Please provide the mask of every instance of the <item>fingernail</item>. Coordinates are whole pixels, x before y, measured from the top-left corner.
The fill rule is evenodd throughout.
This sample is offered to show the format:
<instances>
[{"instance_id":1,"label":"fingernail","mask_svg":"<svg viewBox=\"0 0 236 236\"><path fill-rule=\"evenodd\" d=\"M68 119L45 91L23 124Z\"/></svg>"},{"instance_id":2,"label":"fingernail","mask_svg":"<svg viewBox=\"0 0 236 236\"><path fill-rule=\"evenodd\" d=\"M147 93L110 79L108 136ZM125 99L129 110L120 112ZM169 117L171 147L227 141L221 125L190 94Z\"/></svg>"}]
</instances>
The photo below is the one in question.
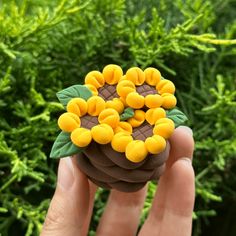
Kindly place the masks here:
<instances>
[{"instance_id":1,"label":"fingernail","mask_svg":"<svg viewBox=\"0 0 236 236\"><path fill-rule=\"evenodd\" d=\"M183 157L179 159L182 160L191 165L192 165L192 161L191 158L186 157Z\"/></svg>"},{"instance_id":2,"label":"fingernail","mask_svg":"<svg viewBox=\"0 0 236 236\"><path fill-rule=\"evenodd\" d=\"M182 129L182 130L192 136L193 136L193 132L192 129L186 126L179 126L178 128Z\"/></svg>"},{"instance_id":3,"label":"fingernail","mask_svg":"<svg viewBox=\"0 0 236 236\"><path fill-rule=\"evenodd\" d=\"M70 189L74 182L74 169L72 161L70 157L65 157L67 158L62 158L60 161L58 171L58 182L57 182L59 187L65 191Z\"/></svg>"}]
</instances>

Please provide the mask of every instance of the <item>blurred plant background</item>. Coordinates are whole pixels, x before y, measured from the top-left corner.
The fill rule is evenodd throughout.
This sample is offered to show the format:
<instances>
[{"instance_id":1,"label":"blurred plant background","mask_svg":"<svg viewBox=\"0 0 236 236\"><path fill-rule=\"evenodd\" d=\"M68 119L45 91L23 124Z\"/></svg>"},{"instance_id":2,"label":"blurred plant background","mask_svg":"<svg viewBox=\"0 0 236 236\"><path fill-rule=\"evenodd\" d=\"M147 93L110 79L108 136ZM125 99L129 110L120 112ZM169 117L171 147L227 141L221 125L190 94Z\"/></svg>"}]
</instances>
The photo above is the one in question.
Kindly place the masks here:
<instances>
[{"instance_id":1,"label":"blurred plant background","mask_svg":"<svg viewBox=\"0 0 236 236\"><path fill-rule=\"evenodd\" d=\"M113 63L121 65L124 70L132 66L146 67L151 66L158 68L166 78L171 79L177 86L178 105L189 117L188 125L193 128L196 145L194 164L196 175L196 202L193 216L194 222L193 235L236 235L235 215L236 211L236 63L236 0L109 0L57 0L53 1L39 0L0 0L0 235L38 235L42 226L49 201L55 189L57 161L48 159L51 146L59 131L56 120L63 109L56 99L55 93L65 87L82 82L86 73L93 69L101 70L107 64ZM99 218L104 208L108 192L100 189L96 195L95 207L89 235L94 235ZM146 217L156 186L151 182L141 221Z\"/></svg>"}]
</instances>

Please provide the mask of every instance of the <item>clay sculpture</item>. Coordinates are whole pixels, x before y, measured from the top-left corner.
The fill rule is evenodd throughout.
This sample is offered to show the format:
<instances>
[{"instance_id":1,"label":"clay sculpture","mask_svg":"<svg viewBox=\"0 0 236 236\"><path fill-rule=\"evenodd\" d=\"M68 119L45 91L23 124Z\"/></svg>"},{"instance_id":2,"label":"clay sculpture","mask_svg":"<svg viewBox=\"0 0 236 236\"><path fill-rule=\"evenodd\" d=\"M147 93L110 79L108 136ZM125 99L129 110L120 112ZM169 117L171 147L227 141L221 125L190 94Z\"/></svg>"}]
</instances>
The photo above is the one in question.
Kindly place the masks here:
<instances>
[{"instance_id":1,"label":"clay sculpture","mask_svg":"<svg viewBox=\"0 0 236 236\"><path fill-rule=\"evenodd\" d=\"M108 189L113 188L125 192L133 192L139 190L150 180L158 180L165 168L165 163L169 155L170 145L168 141L175 128L187 120L187 117L181 111L176 108L175 85L169 80L163 78L158 70L150 67L144 70L144 71L137 67L130 68L124 75L120 66L111 64L104 67L103 72L95 71L91 71L85 77L85 85L74 85L57 93L58 100L64 105L66 112L59 117L58 122L61 132L53 145L50 157L55 158L66 157L72 155L77 155L79 168L87 175L90 180L99 186Z\"/></svg>"}]
</instances>

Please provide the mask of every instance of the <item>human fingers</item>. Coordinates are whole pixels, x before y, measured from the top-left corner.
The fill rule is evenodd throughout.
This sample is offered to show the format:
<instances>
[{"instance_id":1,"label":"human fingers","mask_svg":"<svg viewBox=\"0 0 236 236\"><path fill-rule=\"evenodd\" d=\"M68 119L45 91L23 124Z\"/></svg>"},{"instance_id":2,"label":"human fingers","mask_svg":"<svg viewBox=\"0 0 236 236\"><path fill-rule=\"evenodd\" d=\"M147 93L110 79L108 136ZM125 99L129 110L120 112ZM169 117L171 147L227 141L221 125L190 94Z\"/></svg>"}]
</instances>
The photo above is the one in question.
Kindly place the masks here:
<instances>
[{"instance_id":1,"label":"human fingers","mask_svg":"<svg viewBox=\"0 0 236 236\"><path fill-rule=\"evenodd\" d=\"M181 158L185 157L190 159L191 160L192 160L194 149L194 142L192 130L189 127L185 126L181 126L176 129L170 138L170 145L171 147L169 157L167 161L167 169L176 161Z\"/></svg>"},{"instance_id":2,"label":"human fingers","mask_svg":"<svg viewBox=\"0 0 236 236\"><path fill-rule=\"evenodd\" d=\"M172 183L170 177L169 179L170 172L168 171L173 164L174 163L181 158L185 157L191 160L192 158L194 147L194 141L192 137L192 132L186 127L178 127L175 131L170 140L171 144L171 149L170 154L167 165L166 171L160 179L158 184L158 188L154 198L153 202L148 218L143 226L141 232L146 231L151 228L155 225L157 231L159 230L163 220L164 216L167 199L168 192Z\"/></svg>"},{"instance_id":3,"label":"human fingers","mask_svg":"<svg viewBox=\"0 0 236 236\"><path fill-rule=\"evenodd\" d=\"M85 235L87 234L82 234L85 229L84 225L85 225L89 210L89 200L93 197L90 194L89 183L87 177L81 172L77 166L76 162L76 158L67 157L60 160L58 171L58 178L56 190L54 195L51 201L47 215L42 229L41 236L49 236L51 235L56 236L65 235L69 236L80 235Z\"/></svg>"},{"instance_id":4,"label":"human fingers","mask_svg":"<svg viewBox=\"0 0 236 236\"><path fill-rule=\"evenodd\" d=\"M176 161L168 171L167 182L168 188L167 192L165 196L165 203L161 209L159 204L156 204L155 209L153 208L151 213L141 231L140 236L150 235L181 236L191 236L192 220L192 215L194 203L194 194L195 190L194 185L194 172L191 164L189 159L183 158ZM162 217L160 217L158 210L162 210L163 212Z\"/></svg>"},{"instance_id":5,"label":"human fingers","mask_svg":"<svg viewBox=\"0 0 236 236\"><path fill-rule=\"evenodd\" d=\"M192 161L193 154L194 148L194 142L192 130L188 127L184 126L181 126L176 129L170 139L170 152L169 157L166 164L166 169L163 175L160 179L158 183L158 186L149 215L150 215L151 218L154 214L156 218L156 225L160 224L162 220L164 213L167 192L169 189L169 177L168 179L169 174L168 169L179 159L184 157L187 158Z\"/></svg>"},{"instance_id":6,"label":"human fingers","mask_svg":"<svg viewBox=\"0 0 236 236\"><path fill-rule=\"evenodd\" d=\"M136 235L136 233L139 223L141 212L146 196L147 186L138 191L133 193L128 193L120 192L116 190L111 190L107 204L104 212L101 218L99 225L97 229L97 236L110 236L108 235L118 236L122 235L131 236Z\"/></svg>"},{"instance_id":7,"label":"human fingers","mask_svg":"<svg viewBox=\"0 0 236 236\"><path fill-rule=\"evenodd\" d=\"M81 235L84 236L82 235L87 235L88 233L90 223L92 214L93 213L94 201L96 191L98 187L93 183L89 180L89 187L90 193L89 206L88 213L86 217L85 221L81 230Z\"/></svg>"},{"instance_id":8,"label":"human fingers","mask_svg":"<svg viewBox=\"0 0 236 236\"><path fill-rule=\"evenodd\" d=\"M183 158L175 162L170 169L169 178L170 185L169 186L169 190L167 194L165 207L165 211L162 223L161 231L161 235L172 236L170 235L183 236L190 236L192 227L192 215L194 204L195 195L194 172L191 162L188 158Z\"/></svg>"}]
</instances>

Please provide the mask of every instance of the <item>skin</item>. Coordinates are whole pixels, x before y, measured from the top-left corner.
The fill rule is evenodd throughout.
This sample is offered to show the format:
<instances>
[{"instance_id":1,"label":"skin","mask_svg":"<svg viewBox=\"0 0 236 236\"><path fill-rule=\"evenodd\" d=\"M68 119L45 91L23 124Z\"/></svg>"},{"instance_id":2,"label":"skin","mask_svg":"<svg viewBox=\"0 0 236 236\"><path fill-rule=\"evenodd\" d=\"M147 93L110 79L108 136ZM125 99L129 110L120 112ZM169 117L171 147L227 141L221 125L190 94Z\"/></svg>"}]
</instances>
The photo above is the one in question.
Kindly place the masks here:
<instances>
[{"instance_id":1,"label":"skin","mask_svg":"<svg viewBox=\"0 0 236 236\"><path fill-rule=\"evenodd\" d=\"M190 236L192 227L192 215L195 197L194 172L191 162L194 148L194 142L189 128L185 127L179 127L174 132L170 139L171 147L170 155L167 162L167 167L159 182L148 217L139 232L137 232L142 208L143 208L147 190L147 186L137 192L131 193L125 193L114 190L111 190L105 209L97 229L96 236L102 236L111 235L116 236L121 235L130 236L134 235L145 236L149 235L156 236ZM74 158L62 158L59 163L57 187L53 197L42 229L41 236L83 236L87 235L92 213L95 195L97 187L87 179L87 178L79 169Z\"/></svg>"}]
</instances>

